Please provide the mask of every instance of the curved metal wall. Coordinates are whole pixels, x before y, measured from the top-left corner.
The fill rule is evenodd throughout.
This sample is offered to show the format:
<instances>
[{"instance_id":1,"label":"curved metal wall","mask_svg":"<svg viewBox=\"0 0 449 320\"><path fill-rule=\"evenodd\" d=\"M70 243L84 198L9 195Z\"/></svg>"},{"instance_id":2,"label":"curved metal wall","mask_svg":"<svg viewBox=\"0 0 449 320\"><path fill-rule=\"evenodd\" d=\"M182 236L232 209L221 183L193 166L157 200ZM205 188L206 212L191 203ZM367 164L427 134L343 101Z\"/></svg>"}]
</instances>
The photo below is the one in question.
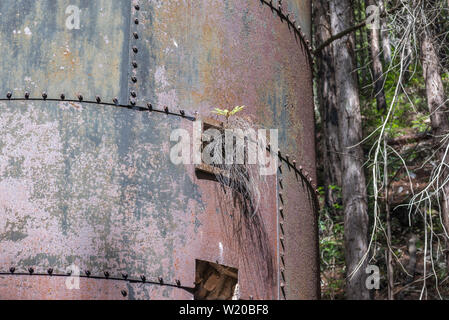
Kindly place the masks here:
<instances>
[{"instance_id":1,"label":"curved metal wall","mask_svg":"<svg viewBox=\"0 0 449 320\"><path fill-rule=\"evenodd\" d=\"M8 1L0 2L1 91L5 95L0 104L0 298L129 299L190 299L195 276L195 258L238 268L241 299L313 299L319 297L319 274L314 184L315 175L314 128L311 70L306 38L310 36L310 2L296 0L284 1L280 10L278 1L201 0L185 1L72 0ZM278 175L269 178L258 221L249 221L235 204L222 198L223 190L216 182L198 178L193 165L176 166L170 162L170 133L177 128L192 130L192 120L210 115L214 107L230 107L246 104L245 114L253 116L263 127L279 129L281 158ZM83 273L79 290L68 290L65 284L67 266L78 265ZM68 6L80 8L80 28L67 28L67 21L74 13ZM146 110L150 102L154 111ZM46 272L53 268L52 277Z\"/></svg>"}]
</instances>

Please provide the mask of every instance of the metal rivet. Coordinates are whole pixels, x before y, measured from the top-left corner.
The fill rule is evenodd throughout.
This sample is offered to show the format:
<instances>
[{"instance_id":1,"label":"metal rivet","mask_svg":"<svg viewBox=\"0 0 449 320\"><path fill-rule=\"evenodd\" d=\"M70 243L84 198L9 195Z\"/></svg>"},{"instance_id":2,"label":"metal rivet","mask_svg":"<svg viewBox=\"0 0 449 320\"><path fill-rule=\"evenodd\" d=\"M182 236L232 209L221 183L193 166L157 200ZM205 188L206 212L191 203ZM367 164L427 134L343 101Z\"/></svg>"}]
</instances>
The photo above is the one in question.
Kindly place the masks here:
<instances>
[{"instance_id":1,"label":"metal rivet","mask_svg":"<svg viewBox=\"0 0 449 320\"><path fill-rule=\"evenodd\" d=\"M46 92L43 92L42 95L43 99L46 100L48 96Z\"/></svg>"},{"instance_id":2,"label":"metal rivet","mask_svg":"<svg viewBox=\"0 0 449 320\"><path fill-rule=\"evenodd\" d=\"M163 278L161 277L158 278L160 284L162 285L164 282Z\"/></svg>"},{"instance_id":3,"label":"metal rivet","mask_svg":"<svg viewBox=\"0 0 449 320\"><path fill-rule=\"evenodd\" d=\"M138 67L138 65L136 61L133 61L132 64L133 67L136 68Z\"/></svg>"},{"instance_id":4,"label":"metal rivet","mask_svg":"<svg viewBox=\"0 0 449 320\"><path fill-rule=\"evenodd\" d=\"M181 281L180 280L176 280L176 283L178 287L181 286Z\"/></svg>"},{"instance_id":5,"label":"metal rivet","mask_svg":"<svg viewBox=\"0 0 449 320\"><path fill-rule=\"evenodd\" d=\"M97 103L101 103L101 98L98 96L96 96L96 99Z\"/></svg>"},{"instance_id":6,"label":"metal rivet","mask_svg":"<svg viewBox=\"0 0 449 320\"><path fill-rule=\"evenodd\" d=\"M295 168L297 163L296 161L297 160L293 160L293 164Z\"/></svg>"},{"instance_id":7,"label":"metal rivet","mask_svg":"<svg viewBox=\"0 0 449 320\"><path fill-rule=\"evenodd\" d=\"M137 26L139 24L139 20L136 18L134 21L134 22Z\"/></svg>"},{"instance_id":8,"label":"metal rivet","mask_svg":"<svg viewBox=\"0 0 449 320\"><path fill-rule=\"evenodd\" d=\"M184 118L185 114L185 111L184 110L180 110L181 117L182 115Z\"/></svg>"},{"instance_id":9,"label":"metal rivet","mask_svg":"<svg viewBox=\"0 0 449 320\"><path fill-rule=\"evenodd\" d=\"M28 270L28 271L30 274L31 276L34 272L34 269L30 267Z\"/></svg>"},{"instance_id":10,"label":"metal rivet","mask_svg":"<svg viewBox=\"0 0 449 320\"><path fill-rule=\"evenodd\" d=\"M130 93L132 97L137 97L137 95L135 91L131 91Z\"/></svg>"},{"instance_id":11,"label":"metal rivet","mask_svg":"<svg viewBox=\"0 0 449 320\"><path fill-rule=\"evenodd\" d=\"M122 273L122 275L123 279L127 280L128 276L128 274L124 273Z\"/></svg>"},{"instance_id":12,"label":"metal rivet","mask_svg":"<svg viewBox=\"0 0 449 320\"><path fill-rule=\"evenodd\" d=\"M146 277L143 275L141 275L141 279L143 283L144 282L146 281Z\"/></svg>"},{"instance_id":13,"label":"metal rivet","mask_svg":"<svg viewBox=\"0 0 449 320\"><path fill-rule=\"evenodd\" d=\"M130 99L130 103L132 106L136 106L136 102L133 98L131 101Z\"/></svg>"},{"instance_id":14,"label":"metal rivet","mask_svg":"<svg viewBox=\"0 0 449 320\"><path fill-rule=\"evenodd\" d=\"M134 46L132 49L134 52L134 53L138 53L138 48Z\"/></svg>"},{"instance_id":15,"label":"metal rivet","mask_svg":"<svg viewBox=\"0 0 449 320\"><path fill-rule=\"evenodd\" d=\"M136 10L140 10L140 6L139 5L135 5L135 8Z\"/></svg>"},{"instance_id":16,"label":"metal rivet","mask_svg":"<svg viewBox=\"0 0 449 320\"><path fill-rule=\"evenodd\" d=\"M114 104L118 105L116 104L118 104L118 99L116 98L113 99Z\"/></svg>"},{"instance_id":17,"label":"metal rivet","mask_svg":"<svg viewBox=\"0 0 449 320\"><path fill-rule=\"evenodd\" d=\"M25 92L25 99L27 99L28 100L30 96L30 93L29 92Z\"/></svg>"},{"instance_id":18,"label":"metal rivet","mask_svg":"<svg viewBox=\"0 0 449 320\"><path fill-rule=\"evenodd\" d=\"M9 270L11 274L15 274L14 273L16 269L13 267L12 266Z\"/></svg>"},{"instance_id":19,"label":"metal rivet","mask_svg":"<svg viewBox=\"0 0 449 320\"><path fill-rule=\"evenodd\" d=\"M121 293L123 296L124 297L128 296L127 295L127 292L124 290L122 290Z\"/></svg>"},{"instance_id":20,"label":"metal rivet","mask_svg":"<svg viewBox=\"0 0 449 320\"><path fill-rule=\"evenodd\" d=\"M71 270L67 272L67 275L70 276L72 275L72 271Z\"/></svg>"},{"instance_id":21,"label":"metal rivet","mask_svg":"<svg viewBox=\"0 0 449 320\"><path fill-rule=\"evenodd\" d=\"M254 300L254 298L251 294L249 297L250 300Z\"/></svg>"},{"instance_id":22,"label":"metal rivet","mask_svg":"<svg viewBox=\"0 0 449 320\"><path fill-rule=\"evenodd\" d=\"M78 99L80 102L83 101L83 96L82 95L78 95Z\"/></svg>"},{"instance_id":23,"label":"metal rivet","mask_svg":"<svg viewBox=\"0 0 449 320\"><path fill-rule=\"evenodd\" d=\"M283 288L285 287L285 283L283 282L281 282L280 287Z\"/></svg>"},{"instance_id":24,"label":"metal rivet","mask_svg":"<svg viewBox=\"0 0 449 320\"><path fill-rule=\"evenodd\" d=\"M149 111L152 111L153 109L153 107L151 103L148 103L147 106Z\"/></svg>"},{"instance_id":25,"label":"metal rivet","mask_svg":"<svg viewBox=\"0 0 449 320\"><path fill-rule=\"evenodd\" d=\"M51 276L53 273L53 269L51 268L50 267L47 271L47 273Z\"/></svg>"},{"instance_id":26,"label":"metal rivet","mask_svg":"<svg viewBox=\"0 0 449 320\"><path fill-rule=\"evenodd\" d=\"M105 278L109 279L108 278L110 277L110 273L107 271L105 271L104 274Z\"/></svg>"},{"instance_id":27,"label":"metal rivet","mask_svg":"<svg viewBox=\"0 0 449 320\"><path fill-rule=\"evenodd\" d=\"M135 39L139 39L139 36L137 32L133 32L133 35Z\"/></svg>"},{"instance_id":28,"label":"metal rivet","mask_svg":"<svg viewBox=\"0 0 449 320\"><path fill-rule=\"evenodd\" d=\"M60 95L61 100L65 100L65 95L63 94Z\"/></svg>"},{"instance_id":29,"label":"metal rivet","mask_svg":"<svg viewBox=\"0 0 449 320\"><path fill-rule=\"evenodd\" d=\"M12 93L11 92L7 92L7 95L6 95L8 99L11 99L12 97Z\"/></svg>"},{"instance_id":30,"label":"metal rivet","mask_svg":"<svg viewBox=\"0 0 449 320\"><path fill-rule=\"evenodd\" d=\"M90 277L91 273L88 269L87 271L85 271L86 276L89 277Z\"/></svg>"},{"instance_id":31,"label":"metal rivet","mask_svg":"<svg viewBox=\"0 0 449 320\"><path fill-rule=\"evenodd\" d=\"M133 76L132 78L131 76L131 80L135 83L137 82L137 77Z\"/></svg>"},{"instance_id":32,"label":"metal rivet","mask_svg":"<svg viewBox=\"0 0 449 320\"><path fill-rule=\"evenodd\" d=\"M169 114L167 113L169 113L169 109L168 106L165 106L164 109L165 113Z\"/></svg>"}]
</instances>

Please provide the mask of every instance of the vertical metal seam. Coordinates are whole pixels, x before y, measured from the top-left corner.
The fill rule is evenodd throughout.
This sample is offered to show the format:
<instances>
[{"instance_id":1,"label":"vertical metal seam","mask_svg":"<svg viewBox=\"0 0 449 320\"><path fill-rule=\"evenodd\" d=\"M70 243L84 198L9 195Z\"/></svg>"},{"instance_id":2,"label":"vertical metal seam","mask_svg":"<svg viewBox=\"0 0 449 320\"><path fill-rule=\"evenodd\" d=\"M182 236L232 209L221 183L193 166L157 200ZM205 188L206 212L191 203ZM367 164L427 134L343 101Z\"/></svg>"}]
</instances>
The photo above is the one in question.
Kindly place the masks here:
<instances>
[{"instance_id":1,"label":"vertical metal seam","mask_svg":"<svg viewBox=\"0 0 449 320\"><path fill-rule=\"evenodd\" d=\"M303 32L301 26L296 24L296 18L293 18L293 14L290 12L285 12L282 5L282 0L278 0L278 4L277 8L274 3L273 5L273 0L256 0L261 2L262 5L266 5L270 8L272 12L276 12L280 18L281 22L286 21L289 28L292 27L294 34L298 36L306 50L309 61L311 65L314 65L313 53L313 49L310 41Z\"/></svg>"},{"instance_id":2,"label":"vertical metal seam","mask_svg":"<svg viewBox=\"0 0 449 320\"><path fill-rule=\"evenodd\" d=\"M133 0L131 5L130 20L130 34L128 35L130 44L129 52L130 60L128 63L129 72L128 87L128 101L131 106L136 106L137 102L138 95L137 91L138 87L137 82L138 82L137 73L137 61L136 56L139 51L139 47L137 41L139 38L138 30L138 26L140 22L139 17L140 6L138 0Z\"/></svg>"},{"instance_id":3,"label":"vertical metal seam","mask_svg":"<svg viewBox=\"0 0 449 320\"><path fill-rule=\"evenodd\" d=\"M280 249L280 240L279 242L281 230L280 227L280 218L279 213L277 209L279 206L279 200L277 196L276 198L276 227L277 233L276 237L277 243L277 256L278 264L277 277L278 281L277 290L277 294L278 300L281 300L280 284L281 278L281 270ZM281 177L280 173L278 172L276 176L276 184L277 192L281 191L280 190L280 182L282 178Z\"/></svg>"},{"instance_id":4,"label":"vertical metal seam","mask_svg":"<svg viewBox=\"0 0 449 320\"><path fill-rule=\"evenodd\" d=\"M285 232L285 213L280 205L280 198L281 190L283 190L283 181L282 160L278 166L279 178L277 184L279 189L276 198L276 208L277 214L279 221L277 225L279 231L277 239L278 244L279 268L278 272L279 276L278 290L279 300L283 299L283 301L287 299L286 295L285 280L284 282L285 272L285 250L281 239L284 238ZM280 150L278 153L279 157L281 156Z\"/></svg>"}]
</instances>

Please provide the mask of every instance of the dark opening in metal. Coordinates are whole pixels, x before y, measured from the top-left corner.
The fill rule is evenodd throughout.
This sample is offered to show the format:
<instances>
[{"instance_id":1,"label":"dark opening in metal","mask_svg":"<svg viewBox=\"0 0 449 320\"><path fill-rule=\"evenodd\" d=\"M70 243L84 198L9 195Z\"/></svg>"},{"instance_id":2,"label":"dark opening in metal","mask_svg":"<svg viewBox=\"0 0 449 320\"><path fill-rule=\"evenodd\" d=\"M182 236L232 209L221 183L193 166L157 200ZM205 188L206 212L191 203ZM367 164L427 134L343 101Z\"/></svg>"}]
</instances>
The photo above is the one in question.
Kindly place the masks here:
<instances>
[{"instance_id":1,"label":"dark opening in metal","mask_svg":"<svg viewBox=\"0 0 449 320\"><path fill-rule=\"evenodd\" d=\"M196 260L196 272L194 298L196 300L226 300L239 299L238 286L238 269L233 268L218 264L200 260Z\"/></svg>"}]
</instances>

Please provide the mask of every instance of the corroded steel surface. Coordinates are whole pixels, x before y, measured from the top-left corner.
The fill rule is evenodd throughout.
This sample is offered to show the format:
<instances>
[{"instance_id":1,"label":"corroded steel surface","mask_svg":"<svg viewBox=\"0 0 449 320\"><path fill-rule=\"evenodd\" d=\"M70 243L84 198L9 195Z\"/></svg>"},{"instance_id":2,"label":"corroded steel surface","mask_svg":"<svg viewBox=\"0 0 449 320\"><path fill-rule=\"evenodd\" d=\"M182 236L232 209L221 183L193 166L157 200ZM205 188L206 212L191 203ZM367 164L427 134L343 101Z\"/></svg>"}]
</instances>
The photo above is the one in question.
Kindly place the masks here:
<instances>
[{"instance_id":1,"label":"corroded steel surface","mask_svg":"<svg viewBox=\"0 0 449 320\"><path fill-rule=\"evenodd\" d=\"M116 96L126 102L128 94L127 86L122 83L127 83L128 67L128 44L129 40L130 0L120 0L70 1L66 0L50 1L19 0L21 1L0 1L0 48L2 57L0 64L3 75L0 79L0 88L4 91L14 91L22 95L27 90L32 96L39 97L44 90L52 97L58 97L62 93L72 96L81 94L93 101L96 95L112 98ZM69 5L77 5L80 10L80 29L67 29L66 22L71 16L65 12Z\"/></svg>"},{"instance_id":2,"label":"corroded steel surface","mask_svg":"<svg viewBox=\"0 0 449 320\"><path fill-rule=\"evenodd\" d=\"M124 273L157 282L160 276L171 286L92 279L81 279L81 290L67 290L62 278L0 275L0 298L138 299L191 298L191 292L176 287L176 280L190 289L195 279L195 258L238 268L242 299L318 298L317 230L312 190L290 166L283 164L285 222L285 247L281 245L279 205L275 176L268 178L260 216L255 220L247 219L217 183L197 176L193 165L177 166L170 162L170 132L181 127L192 131L192 121L186 118L74 101L26 101L0 101L0 272L7 272L12 266L24 273L31 266L37 273L44 273L50 267L60 274L72 263L102 278L105 270L115 278ZM111 101L116 97L119 104L151 105L158 109L181 110L198 117L209 116L214 107L248 106L245 113L265 128L279 128L281 149L310 172L315 171L313 100L309 60L302 44L285 22L259 0L136 1L22 1L1 2L0 47L3 57L0 90L22 98L27 90L31 97L40 97L45 90L50 98L59 99L62 92L70 99ZM290 0L282 3L295 13L306 34L310 32L310 2ZM65 30L66 9L69 4L81 7L80 30Z\"/></svg>"}]
</instances>

